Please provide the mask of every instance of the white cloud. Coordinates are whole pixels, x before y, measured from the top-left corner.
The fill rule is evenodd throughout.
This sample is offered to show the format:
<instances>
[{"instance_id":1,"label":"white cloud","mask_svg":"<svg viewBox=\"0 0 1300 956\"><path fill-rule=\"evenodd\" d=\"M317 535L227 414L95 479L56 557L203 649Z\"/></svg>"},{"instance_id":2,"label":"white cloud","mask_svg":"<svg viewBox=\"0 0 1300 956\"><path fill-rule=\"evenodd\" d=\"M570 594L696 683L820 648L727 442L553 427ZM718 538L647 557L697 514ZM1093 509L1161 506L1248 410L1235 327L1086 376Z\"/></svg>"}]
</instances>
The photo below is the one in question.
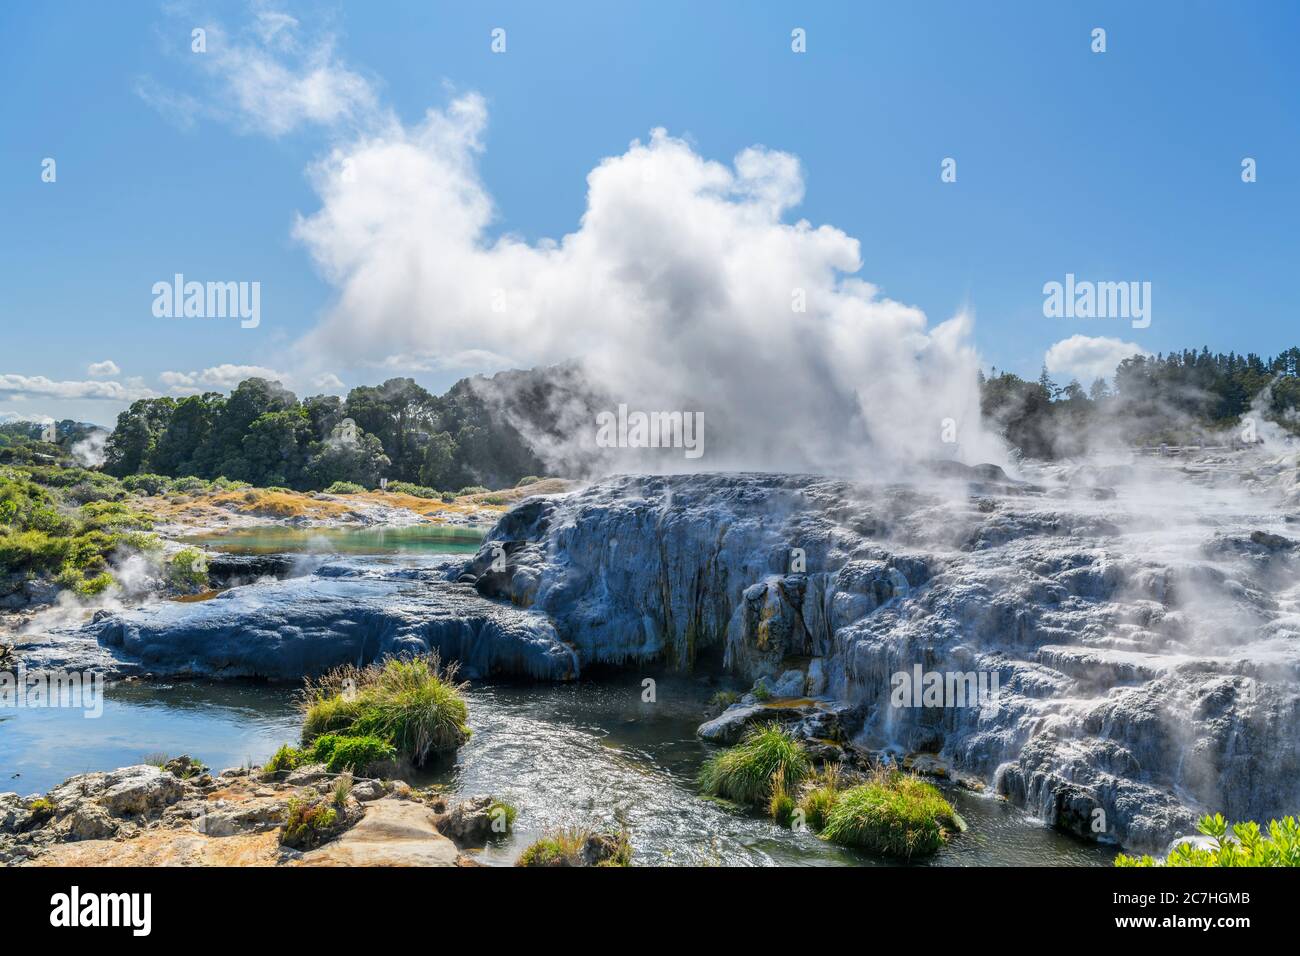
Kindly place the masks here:
<instances>
[{"instance_id":1,"label":"white cloud","mask_svg":"<svg viewBox=\"0 0 1300 956\"><path fill-rule=\"evenodd\" d=\"M153 397L156 393L146 387L137 379L132 379L125 383L114 381L56 381L44 376L29 376L17 374L0 374L0 396L20 398L29 397L100 400L127 402L142 398Z\"/></svg>"},{"instance_id":2,"label":"white cloud","mask_svg":"<svg viewBox=\"0 0 1300 956\"><path fill-rule=\"evenodd\" d=\"M1111 378L1120 362L1125 358L1139 354L1146 355L1151 354L1138 345L1114 338L1074 335L1052 345L1046 352L1044 361L1050 373L1057 378L1073 377L1086 386L1097 378Z\"/></svg>"},{"instance_id":3,"label":"white cloud","mask_svg":"<svg viewBox=\"0 0 1300 956\"><path fill-rule=\"evenodd\" d=\"M201 70L210 87L203 98L168 89L147 75L136 82L136 95L182 128L191 128L199 116L210 116L275 138L308 124L332 126L378 115L377 97L370 81L341 62L335 52L335 37L327 31L303 38L298 20L284 13L260 8L248 29L229 34L219 23L205 23L207 52L183 54Z\"/></svg>"},{"instance_id":4,"label":"white cloud","mask_svg":"<svg viewBox=\"0 0 1300 956\"><path fill-rule=\"evenodd\" d=\"M576 232L529 244L513 236L489 237L494 205L476 170L488 113L483 98L470 93L408 128L395 125L336 149L311 170L322 208L296 222L295 233L339 292L337 302L321 324L299 343L300 355L321 365L343 362L431 368L477 356L509 356L525 367L580 357L598 385L633 408L705 411L712 437L710 465L851 470L881 457L878 452L951 455L952 447L938 445L943 417L958 421L962 456L998 461L1002 447L979 430L975 355L965 314L931 329L922 311L881 296L874 286L852 275L861 268L859 242L833 226L782 221L804 194L798 158L758 146L743 150L731 166L701 157L687 143L660 130L599 163L588 175L587 206ZM574 440L592 445L591 422L572 421ZM928 409L933 427L917 420L917 408Z\"/></svg>"},{"instance_id":5,"label":"white cloud","mask_svg":"<svg viewBox=\"0 0 1300 956\"><path fill-rule=\"evenodd\" d=\"M595 387L632 408L705 412L709 425L709 466L858 471L891 457L953 455L954 448L939 444L943 418L958 422L959 455L969 460L1004 460L1002 443L980 430L971 318L965 313L932 328L920 310L886 297L856 274L862 266L859 242L836 227L786 219L805 193L798 157L759 146L741 151L730 164L707 159L661 129L597 164L587 176L587 206L574 232L534 243L490 234L495 206L478 173L488 106L472 92L406 126L378 101L375 85L339 60L329 35L305 41L292 17L265 15L237 37L209 27L209 54L192 59L216 85L240 125L275 137L308 123L356 131L309 170L321 208L297 221L293 230L338 293L332 309L294 351L306 376L332 367L440 370L505 361L522 367L580 358ZM594 423L583 417L564 422L573 439L556 457L594 453ZM167 373L172 390L198 390L200 373Z\"/></svg>"},{"instance_id":6,"label":"white cloud","mask_svg":"<svg viewBox=\"0 0 1300 956\"><path fill-rule=\"evenodd\" d=\"M345 386L342 380L336 375L332 373L324 373L316 376L313 380L313 387L333 393L344 391Z\"/></svg>"},{"instance_id":7,"label":"white cloud","mask_svg":"<svg viewBox=\"0 0 1300 956\"><path fill-rule=\"evenodd\" d=\"M286 374L266 367L247 365L224 364L199 371L184 372L180 371L164 371L159 376L159 381L175 395L193 395L208 390L229 391L248 378L256 377L283 382L289 378Z\"/></svg>"},{"instance_id":8,"label":"white cloud","mask_svg":"<svg viewBox=\"0 0 1300 956\"><path fill-rule=\"evenodd\" d=\"M105 360L103 361L90 363L87 368L87 374L94 378L107 378L119 375L122 371L117 364L111 360Z\"/></svg>"}]
</instances>

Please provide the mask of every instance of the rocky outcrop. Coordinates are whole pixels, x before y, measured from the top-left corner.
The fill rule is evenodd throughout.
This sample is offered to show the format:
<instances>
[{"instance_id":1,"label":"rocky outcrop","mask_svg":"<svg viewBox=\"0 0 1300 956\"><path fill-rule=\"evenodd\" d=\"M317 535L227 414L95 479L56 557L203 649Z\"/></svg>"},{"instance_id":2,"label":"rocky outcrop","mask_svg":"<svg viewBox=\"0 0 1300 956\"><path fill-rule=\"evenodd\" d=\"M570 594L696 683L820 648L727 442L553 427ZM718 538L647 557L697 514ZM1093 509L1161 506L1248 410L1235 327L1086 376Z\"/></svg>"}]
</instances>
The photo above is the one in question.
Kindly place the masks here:
<instances>
[{"instance_id":1,"label":"rocky outcrop","mask_svg":"<svg viewBox=\"0 0 1300 956\"><path fill-rule=\"evenodd\" d=\"M164 602L100 619L51 645L74 657L88 639L110 652L124 669L160 674L228 678L255 677L294 681L345 664L363 665L389 655L439 652L444 660L459 661L463 677L522 676L561 680L575 677L578 671L575 651L560 641L546 616L486 600L469 587L445 583L440 569L423 567L369 568L355 560L324 565L311 576L236 588L201 603Z\"/></svg>"},{"instance_id":2,"label":"rocky outcrop","mask_svg":"<svg viewBox=\"0 0 1300 956\"><path fill-rule=\"evenodd\" d=\"M544 613L581 665L662 662L778 681L794 665L814 694L860 708L862 746L937 753L1064 830L1137 848L1161 849L1206 810L1257 820L1292 812L1300 800L1300 636L1289 610L1297 599L1291 539L1268 529L1267 506L1230 490L1232 475L1213 487L1188 487L1182 476L1114 472L1105 493L1058 468L1016 483L998 470L946 464L937 478L901 488L806 476L742 474L612 478L569 496L527 500L504 516L473 560L447 573L490 598ZM751 701L733 708L700 729L707 739L732 741L764 711ZM896 674L940 677L940 695L932 702L917 691L898 702Z\"/></svg>"},{"instance_id":3,"label":"rocky outcrop","mask_svg":"<svg viewBox=\"0 0 1300 956\"><path fill-rule=\"evenodd\" d=\"M145 765L74 776L42 797L0 794L0 865L84 866L465 866L458 844L436 828L437 809L400 782L358 781L342 797L333 790L337 774L312 786L300 786L242 769L226 770L216 777L182 764L170 770ZM289 836L295 809L309 806L325 807L331 812L325 823Z\"/></svg>"}]
</instances>

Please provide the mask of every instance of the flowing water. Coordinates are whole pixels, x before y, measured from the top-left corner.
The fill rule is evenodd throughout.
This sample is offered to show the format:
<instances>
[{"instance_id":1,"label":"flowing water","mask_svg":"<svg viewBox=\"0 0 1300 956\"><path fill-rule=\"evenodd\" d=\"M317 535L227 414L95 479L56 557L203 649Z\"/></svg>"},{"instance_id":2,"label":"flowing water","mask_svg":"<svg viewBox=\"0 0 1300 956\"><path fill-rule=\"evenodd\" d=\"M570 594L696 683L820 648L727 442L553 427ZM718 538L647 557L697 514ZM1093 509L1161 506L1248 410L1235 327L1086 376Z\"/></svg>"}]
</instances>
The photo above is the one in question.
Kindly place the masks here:
<instances>
[{"instance_id":1,"label":"flowing water","mask_svg":"<svg viewBox=\"0 0 1300 956\"><path fill-rule=\"evenodd\" d=\"M699 678L658 673L653 703L643 701L643 674L623 673L561 685L484 684L468 690L472 738L448 765L430 770L420 782L444 784L456 796L492 795L515 804L519 810L516 833L480 853L483 863L508 864L538 835L553 827L597 825L628 829L639 864L808 865L880 865L880 860L825 843L810 833L792 833L761 817L743 814L698 796L693 780L713 748L695 738L708 699L719 687ZM133 764L152 754L192 754L216 769L264 762L282 742L296 742L300 724L292 687L197 682L193 683L121 683L107 690L101 717L90 718L71 708L0 710L0 791L43 792L73 774ZM970 827L934 858L930 865L1107 865L1115 853L1056 833L998 799L954 789L947 794ZM277 540L276 550L289 550L281 530L224 534L224 549L259 548ZM373 530L329 534L330 552L365 553L361 535L375 552ZM388 529L384 551L427 550L423 535ZM467 541L455 550L472 550L477 544ZM300 532L308 542L319 532ZM451 552L445 541L437 553Z\"/></svg>"}]
</instances>

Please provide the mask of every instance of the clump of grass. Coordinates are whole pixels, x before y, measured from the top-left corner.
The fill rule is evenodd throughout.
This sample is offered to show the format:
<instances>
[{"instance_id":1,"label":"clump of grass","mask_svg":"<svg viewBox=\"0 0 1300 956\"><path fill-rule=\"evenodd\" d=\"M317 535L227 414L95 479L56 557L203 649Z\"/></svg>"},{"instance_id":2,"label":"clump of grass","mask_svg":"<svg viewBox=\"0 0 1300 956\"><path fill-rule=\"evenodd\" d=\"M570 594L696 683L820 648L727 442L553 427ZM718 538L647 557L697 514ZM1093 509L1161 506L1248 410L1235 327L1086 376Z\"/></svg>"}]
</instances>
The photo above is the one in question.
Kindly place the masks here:
<instances>
[{"instance_id":1,"label":"clump of grass","mask_svg":"<svg viewBox=\"0 0 1300 956\"><path fill-rule=\"evenodd\" d=\"M1293 815L1268 822L1267 833L1255 822L1233 824L1229 837L1229 826L1221 814L1203 816L1198 823L1198 831L1214 840L1214 846L1195 846L1182 842L1172 850L1162 863L1149 856L1135 857L1119 854L1113 863L1120 867L1300 867L1300 824Z\"/></svg>"},{"instance_id":2,"label":"clump of grass","mask_svg":"<svg viewBox=\"0 0 1300 956\"><path fill-rule=\"evenodd\" d=\"M773 722L753 728L737 746L711 757L703 766L698 781L705 794L759 807L770 801L775 786L788 793L796 789L811 770L810 760L801 745L777 723Z\"/></svg>"},{"instance_id":3,"label":"clump of grass","mask_svg":"<svg viewBox=\"0 0 1300 956\"><path fill-rule=\"evenodd\" d=\"M345 806L355 781L351 772L345 772L335 779L330 792L330 802L339 809Z\"/></svg>"},{"instance_id":4,"label":"clump of grass","mask_svg":"<svg viewBox=\"0 0 1300 956\"><path fill-rule=\"evenodd\" d=\"M510 803L499 800L494 800L488 809L488 816L491 822L491 830L494 836L501 836L512 832L517 814L517 809Z\"/></svg>"},{"instance_id":5,"label":"clump of grass","mask_svg":"<svg viewBox=\"0 0 1300 956\"><path fill-rule=\"evenodd\" d=\"M347 736L331 733L317 737L308 753L304 755L304 759L313 762L324 763L328 772L335 773L362 773L371 764L393 759L396 755L396 747L374 736Z\"/></svg>"},{"instance_id":6,"label":"clump of grass","mask_svg":"<svg viewBox=\"0 0 1300 956\"><path fill-rule=\"evenodd\" d=\"M760 682L755 684L751 691L754 698L760 702L765 702L772 699L772 693L765 682Z\"/></svg>"},{"instance_id":7,"label":"clump of grass","mask_svg":"<svg viewBox=\"0 0 1300 956\"><path fill-rule=\"evenodd\" d=\"M842 773L839 765L827 763L810 777L805 786L805 790L798 803L798 808L803 815L804 823L815 832L823 829L830 812L842 787Z\"/></svg>"},{"instance_id":8,"label":"clump of grass","mask_svg":"<svg viewBox=\"0 0 1300 956\"><path fill-rule=\"evenodd\" d=\"M278 749L262 768L262 774L273 774L295 770L301 764L303 757L303 752L286 744Z\"/></svg>"},{"instance_id":9,"label":"clump of grass","mask_svg":"<svg viewBox=\"0 0 1300 956\"><path fill-rule=\"evenodd\" d=\"M626 833L615 835L593 833L589 830L578 828L566 828L549 833L536 841L523 851L515 865L523 867L576 867L589 866L624 867L630 865L632 848Z\"/></svg>"},{"instance_id":10,"label":"clump of grass","mask_svg":"<svg viewBox=\"0 0 1300 956\"><path fill-rule=\"evenodd\" d=\"M390 745L420 767L435 755L454 751L469 739L468 708L463 695L464 683L455 682L456 665L442 668L436 654L427 657L393 658L364 668L342 667L308 684L302 737L305 745L326 732L351 737L371 737Z\"/></svg>"},{"instance_id":11,"label":"clump of grass","mask_svg":"<svg viewBox=\"0 0 1300 956\"><path fill-rule=\"evenodd\" d=\"M782 773L778 771L773 782L771 795L768 807L769 814L778 825L789 828L796 808L795 800L787 792L784 787Z\"/></svg>"},{"instance_id":12,"label":"clump of grass","mask_svg":"<svg viewBox=\"0 0 1300 956\"><path fill-rule=\"evenodd\" d=\"M867 783L838 792L831 803L821 835L825 839L844 845L859 847L903 859L930 855L939 849L951 833L960 831L963 826L955 811L934 786L897 771L881 772Z\"/></svg>"}]
</instances>

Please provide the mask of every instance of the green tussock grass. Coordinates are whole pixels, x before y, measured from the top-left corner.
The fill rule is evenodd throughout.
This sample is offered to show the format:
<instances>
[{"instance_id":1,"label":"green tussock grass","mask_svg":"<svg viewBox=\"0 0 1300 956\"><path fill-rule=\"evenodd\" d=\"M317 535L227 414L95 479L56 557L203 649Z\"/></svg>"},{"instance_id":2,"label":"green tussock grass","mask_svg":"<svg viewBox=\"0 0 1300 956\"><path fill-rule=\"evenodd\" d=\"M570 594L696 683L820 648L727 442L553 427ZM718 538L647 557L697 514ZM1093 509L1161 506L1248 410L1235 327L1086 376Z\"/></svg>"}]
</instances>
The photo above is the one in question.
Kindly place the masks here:
<instances>
[{"instance_id":1,"label":"green tussock grass","mask_svg":"<svg viewBox=\"0 0 1300 956\"><path fill-rule=\"evenodd\" d=\"M455 682L455 665L442 669L436 655L416 658L392 658L365 668L345 667L331 672L319 680L309 683L304 713L303 744L308 744L324 734L333 733L349 737L371 737L388 744L418 767L437 754L456 751L469 737L468 708L463 694L464 684Z\"/></svg>"},{"instance_id":2,"label":"green tussock grass","mask_svg":"<svg viewBox=\"0 0 1300 956\"><path fill-rule=\"evenodd\" d=\"M810 761L802 746L775 722L753 728L738 745L710 758L701 770L698 782L703 794L753 806L762 806L770 802L775 787L786 793L794 792L811 770Z\"/></svg>"},{"instance_id":3,"label":"green tussock grass","mask_svg":"<svg viewBox=\"0 0 1300 956\"><path fill-rule=\"evenodd\" d=\"M960 831L963 826L955 811L934 786L898 771L880 773L871 781L835 793L820 836L830 841L904 859L932 855L943 845L949 834Z\"/></svg>"}]
</instances>

